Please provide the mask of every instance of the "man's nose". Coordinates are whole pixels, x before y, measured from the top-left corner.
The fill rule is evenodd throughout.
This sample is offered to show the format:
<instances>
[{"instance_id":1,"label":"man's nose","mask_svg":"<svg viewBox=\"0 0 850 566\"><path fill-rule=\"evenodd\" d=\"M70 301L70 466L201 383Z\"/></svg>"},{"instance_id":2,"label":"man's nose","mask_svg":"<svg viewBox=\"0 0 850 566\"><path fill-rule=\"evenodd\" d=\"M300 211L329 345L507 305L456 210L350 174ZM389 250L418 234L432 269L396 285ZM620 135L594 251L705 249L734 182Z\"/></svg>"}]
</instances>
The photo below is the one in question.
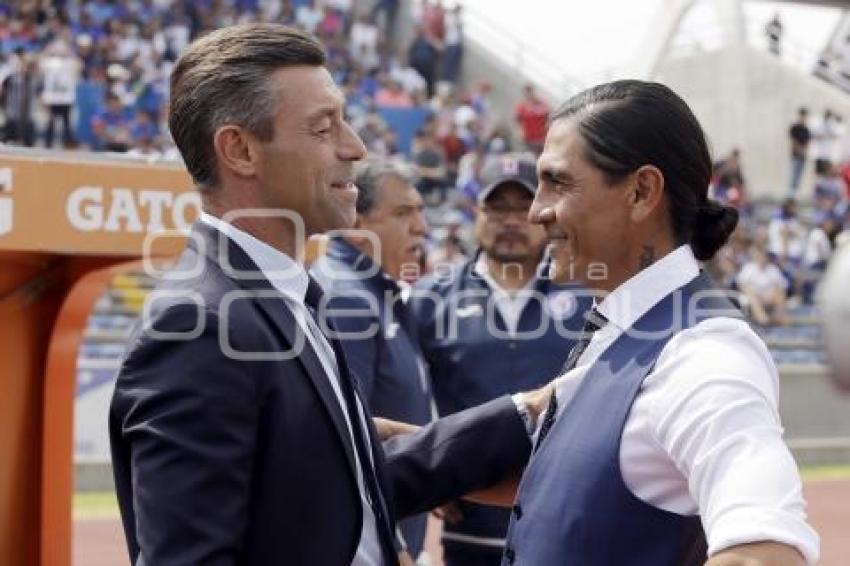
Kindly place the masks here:
<instances>
[{"instance_id":1,"label":"man's nose","mask_svg":"<svg viewBox=\"0 0 850 566\"><path fill-rule=\"evenodd\" d=\"M412 230L414 235L421 236L426 236L429 231L429 227L423 211L420 210L415 212L412 224Z\"/></svg>"},{"instance_id":2,"label":"man's nose","mask_svg":"<svg viewBox=\"0 0 850 566\"><path fill-rule=\"evenodd\" d=\"M529 212L521 209L514 209L509 211L509 212L502 221L502 225L506 227L516 228L520 228L528 222Z\"/></svg>"},{"instance_id":3,"label":"man's nose","mask_svg":"<svg viewBox=\"0 0 850 566\"><path fill-rule=\"evenodd\" d=\"M544 220L541 220L541 212L548 207L547 206L540 194L540 191L538 191L529 209L527 218L530 223L535 224L542 224Z\"/></svg>"},{"instance_id":4,"label":"man's nose","mask_svg":"<svg viewBox=\"0 0 850 566\"><path fill-rule=\"evenodd\" d=\"M342 131L342 137L338 149L338 156L345 161L358 161L366 157L367 153L367 149L364 143L353 129L347 122L343 122Z\"/></svg>"}]
</instances>

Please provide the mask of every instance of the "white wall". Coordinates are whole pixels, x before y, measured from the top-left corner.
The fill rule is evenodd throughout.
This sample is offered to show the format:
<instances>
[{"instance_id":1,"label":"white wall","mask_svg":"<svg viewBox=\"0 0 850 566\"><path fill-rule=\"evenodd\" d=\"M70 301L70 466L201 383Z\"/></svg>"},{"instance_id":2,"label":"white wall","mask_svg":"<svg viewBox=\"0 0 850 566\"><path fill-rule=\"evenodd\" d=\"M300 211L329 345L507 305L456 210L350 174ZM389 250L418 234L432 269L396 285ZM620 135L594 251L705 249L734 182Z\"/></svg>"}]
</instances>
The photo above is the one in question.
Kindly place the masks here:
<instances>
[{"instance_id":1,"label":"white wall","mask_svg":"<svg viewBox=\"0 0 850 566\"><path fill-rule=\"evenodd\" d=\"M735 146L741 149L745 173L752 196L782 198L787 190L790 168L788 130L800 106L808 106L811 120L819 119L826 107L845 117L845 127L850 121L850 96L833 86L778 61L773 56L744 45L702 54L664 61L659 65L655 79L668 85L685 98L706 130L715 158L723 157ZM808 163L803 195L811 191L812 165Z\"/></svg>"}]
</instances>

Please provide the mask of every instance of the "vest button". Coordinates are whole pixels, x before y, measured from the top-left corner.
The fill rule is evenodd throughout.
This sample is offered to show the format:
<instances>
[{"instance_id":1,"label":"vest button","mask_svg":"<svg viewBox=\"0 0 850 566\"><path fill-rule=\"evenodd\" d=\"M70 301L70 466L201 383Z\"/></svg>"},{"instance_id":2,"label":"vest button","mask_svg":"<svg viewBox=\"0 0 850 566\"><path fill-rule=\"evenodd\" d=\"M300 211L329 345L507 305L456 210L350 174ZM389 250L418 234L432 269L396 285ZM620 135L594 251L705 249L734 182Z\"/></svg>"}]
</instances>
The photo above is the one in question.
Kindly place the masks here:
<instances>
[{"instance_id":1,"label":"vest button","mask_svg":"<svg viewBox=\"0 0 850 566\"><path fill-rule=\"evenodd\" d=\"M512 341L512 342L509 343L509 349L511 350L515 350L517 347L516 343Z\"/></svg>"},{"instance_id":2,"label":"vest button","mask_svg":"<svg viewBox=\"0 0 850 566\"><path fill-rule=\"evenodd\" d=\"M521 519L523 513L521 505L517 504L516 504L512 507L512 511L514 515L517 520Z\"/></svg>"},{"instance_id":3,"label":"vest button","mask_svg":"<svg viewBox=\"0 0 850 566\"><path fill-rule=\"evenodd\" d=\"M511 547L507 547L505 550L505 557L507 560L509 564L513 564L515 561L516 557L514 549Z\"/></svg>"}]
</instances>

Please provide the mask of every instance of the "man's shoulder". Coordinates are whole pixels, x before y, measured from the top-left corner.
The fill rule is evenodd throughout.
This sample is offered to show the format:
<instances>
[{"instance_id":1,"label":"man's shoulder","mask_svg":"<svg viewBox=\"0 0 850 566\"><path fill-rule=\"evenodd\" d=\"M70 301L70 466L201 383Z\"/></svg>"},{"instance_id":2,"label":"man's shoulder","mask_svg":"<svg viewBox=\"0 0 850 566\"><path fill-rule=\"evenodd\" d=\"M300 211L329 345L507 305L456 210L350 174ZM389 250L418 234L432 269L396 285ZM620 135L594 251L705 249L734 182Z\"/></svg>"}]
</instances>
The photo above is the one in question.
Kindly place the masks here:
<instances>
[{"instance_id":1,"label":"man's shoulder","mask_svg":"<svg viewBox=\"0 0 850 566\"><path fill-rule=\"evenodd\" d=\"M413 288L413 298L418 293L423 293L434 292L440 294L444 294L449 292L459 284L468 274L470 270L470 262L466 261L461 263L447 264L441 264L433 271L416 282Z\"/></svg>"},{"instance_id":2,"label":"man's shoulder","mask_svg":"<svg viewBox=\"0 0 850 566\"><path fill-rule=\"evenodd\" d=\"M335 297L350 293L357 295L374 292L368 281L379 272L376 272L358 270L348 262L342 259L325 255L315 261L310 270L310 274L322 288L326 294Z\"/></svg>"},{"instance_id":3,"label":"man's shoulder","mask_svg":"<svg viewBox=\"0 0 850 566\"><path fill-rule=\"evenodd\" d=\"M693 373L682 386L691 387L708 381L727 380L736 376L751 383L758 383L771 389L776 386L776 368L769 351L764 341L747 321L741 318L720 316L706 318L674 335L662 351L662 356L674 355L679 365L685 364L694 369ZM665 361L660 357L659 366Z\"/></svg>"},{"instance_id":4,"label":"man's shoulder","mask_svg":"<svg viewBox=\"0 0 850 566\"><path fill-rule=\"evenodd\" d=\"M247 339L255 334L250 329L262 324L263 318L257 315L252 301L246 300L252 296L252 291L243 288L234 278L230 277L218 263L188 246L172 267L157 278L157 282L146 298L142 315L134 333L138 338L150 328L170 333L193 329L198 336L214 330L224 319L231 335Z\"/></svg>"},{"instance_id":5,"label":"man's shoulder","mask_svg":"<svg viewBox=\"0 0 850 566\"><path fill-rule=\"evenodd\" d=\"M164 307L176 302L185 303L188 298L193 298L197 301L201 301L208 310L217 311L221 303L228 294L239 289L237 282L226 274L220 265L192 247L187 247L172 266L157 277L157 282L148 297L152 308L158 304Z\"/></svg>"},{"instance_id":6,"label":"man's shoulder","mask_svg":"<svg viewBox=\"0 0 850 566\"><path fill-rule=\"evenodd\" d=\"M360 271L341 259L324 256L314 264L310 271L311 276L316 280L325 292L325 306L329 309L328 314L334 318L341 316L349 319L354 318L371 319L380 318L383 312L382 306L387 298L392 301L393 297L385 297L386 289L374 283L375 278L379 276L379 272Z\"/></svg>"},{"instance_id":7,"label":"man's shoulder","mask_svg":"<svg viewBox=\"0 0 850 566\"><path fill-rule=\"evenodd\" d=\"M333 255L327 251L314 261L310 268L310 274L326 288L331 284L338 279L335 275L340 272L347 274L354 271L353 265L349 262L337 255Z\"/></svg>"}]
</instances>

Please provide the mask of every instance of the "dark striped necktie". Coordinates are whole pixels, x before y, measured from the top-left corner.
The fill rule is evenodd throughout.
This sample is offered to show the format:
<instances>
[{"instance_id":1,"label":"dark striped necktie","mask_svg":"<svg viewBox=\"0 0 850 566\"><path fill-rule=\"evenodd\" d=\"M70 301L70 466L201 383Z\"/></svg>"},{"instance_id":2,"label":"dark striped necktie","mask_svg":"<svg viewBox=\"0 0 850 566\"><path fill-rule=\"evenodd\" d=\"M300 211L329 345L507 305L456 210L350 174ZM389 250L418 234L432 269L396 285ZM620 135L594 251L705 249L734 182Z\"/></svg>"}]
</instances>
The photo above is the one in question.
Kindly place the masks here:
<instances>
[{"instance_id":1,"label":"dark striped necktie","mask_svg":"<svg viewBox=\"0 0 850 566\"><path fill-rule=\"evenodd\" d=\"M562 375L571 370L575 367L581 355L586 349L590 342L594 333L603 327L609 321L595 308L585 314L585 323L578 340L571 350L565 363L559 375ZM537 441L534 450L538 450L541 444L550 431L554 423L558 405L555 392L553 389L543 420Z\"/></svg>"}]
</instances>

